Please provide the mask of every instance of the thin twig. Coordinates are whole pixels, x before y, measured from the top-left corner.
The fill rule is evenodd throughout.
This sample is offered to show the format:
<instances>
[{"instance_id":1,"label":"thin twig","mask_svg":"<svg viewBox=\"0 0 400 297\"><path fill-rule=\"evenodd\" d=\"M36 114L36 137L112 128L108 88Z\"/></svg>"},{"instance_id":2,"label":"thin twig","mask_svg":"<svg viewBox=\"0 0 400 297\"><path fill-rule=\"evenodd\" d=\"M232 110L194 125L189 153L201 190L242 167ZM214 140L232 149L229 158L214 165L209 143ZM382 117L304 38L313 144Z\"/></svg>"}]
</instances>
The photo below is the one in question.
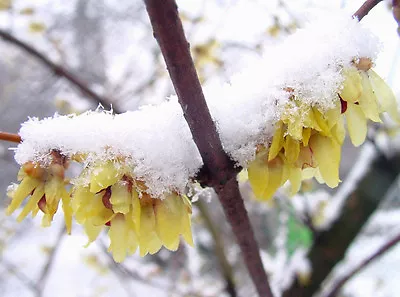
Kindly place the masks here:
<instances>
[{"instance_id":1,"label":"thin twig","mask_svg":"<svg viewBox=\"0 0 400 297\"><path fill-rule=\"evenodd\" d=\"M37 292L36 296L41 297L39 296L43 296L43 291L45 287L46 282L48 278L51 267L56 257L57 251L61 244L63 238L66 233L66 229L64 225L60 231L58 235L55 243L50 253L46 263L44 267L37 282L38 291Z\"/></svg>"},{"instance_id":2,"label":"thin twig","mask_svg":"<svg viewBox=\"0 0 400 297\"><path fill-rule=\"evenodd\" d=\"M225 279L226 285L226 289L227 293L232 297L237 297L237 292L234 279L233 270L226 257L224 249L224 245L220 235L218 233L217 227L213 223L210 215L208 211L206 206L203 201L199 200L195 204L204 220L205 225L208 230L213 238L214 244L215 253L219 261L223 276Z\"/></svg>"},{"instance_id":3,"label":"thin twig","mask_svg":"<svg viewBox=\"0 0 400 297\"><path fill-rule=\"evenodd\" d=\"M2 140L16 143L20 143L22 141L20 136L17 134L10 133L6 132L0 131L0 140Z\"/></svg>"},{"instance_id":4,"label":"thin twig","mask_svg":"<svg viewBox=\"0 0 400 297\"><path fill-rule=\"evenodd\" d=\"M400 233L396 236L388 241L372 254L361 262L344 276L338 280L335 284L332 289L325 297L336 297L340 290L347 281L363 269L374 260L378 258L384 254L398 243L399 243L400 239Z\"/></svg>"},{"instance_id":5,"label":"thin twig","mask_svg":"<svg viewBox=\"0 0 400 297\"><path fill-rule=\"evenodd\" d=\"M55 75L62 77L66 79L75 86L85 95L89 98L99 103L108 108L111 104L109 100L103 97L88 87L86 83L77 78L74 74L63 67L54 63L48 58L30 45L3 30L0 29L0 37L9 42L17 46L36 58L41 62L48 67L53 71ZM113 107L114 112L119 113L120 111Z\"/></svg>"},{"instance_id":6,"label":"thin twig","mask_svg":"<svg viewBox=\"0 0 400 297\"><path fill-rule=\"evenodd\" d=\"M36 293L39 291L38 288L37 284L33 281L27 276L22 272L21 273L20 269L13 264L7 261L6 259L2 258L0 261L1 265L2 265L6 268L8 272L12 274L31 290Z\"/></svg>"},{"instance_id":7,"label":"thin twig","mask_svg":"<svg viewBox=\"0 0 400 297\"><path fill-rule=\"evenodd\" d=\"M383 0L367 0L353 15L353 17L357 18L359 21L364 17L378 4Z\"/></svg>"},{"instance_id":8,"label":"thin twig","mask_svg":"<svg viewBox=\"0 0 400 297\"><path fill-rule=\"evenodd\" d=\"M259 296L266 297L273 297L269 284L268 279L262 263L258 245L255 238L243 200L240 194L236 178L238 170L223 149L214 123L208 109L189 49L189 44L185 37L181 21L178 15L177 6L174 0L144 0L153 29L153 33L160 47L185 117L202 158L204 165L200 173L202 184L211 186L216 190L228 221L231 225L233 232L236 236L247 268L258 292Z\"/></svg>"}]
</instances>

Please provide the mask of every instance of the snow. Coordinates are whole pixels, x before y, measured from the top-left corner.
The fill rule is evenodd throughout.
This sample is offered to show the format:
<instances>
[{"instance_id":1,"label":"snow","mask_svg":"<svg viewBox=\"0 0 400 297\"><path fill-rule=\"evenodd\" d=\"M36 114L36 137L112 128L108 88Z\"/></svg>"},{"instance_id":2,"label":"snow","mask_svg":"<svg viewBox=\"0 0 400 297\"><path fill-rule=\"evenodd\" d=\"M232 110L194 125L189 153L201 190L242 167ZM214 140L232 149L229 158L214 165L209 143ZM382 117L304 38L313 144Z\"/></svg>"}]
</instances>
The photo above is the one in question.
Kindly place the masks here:
<instances>
[{"instance_id":1,"label":"snow","mask_svg":"<svg viewBox=\"0 0 400 297\"><path fill-rule=\"evenodd\" d=\"M284 90L291 89L298 100L307 105L316 106L323 112L333 107L343 80L341 69L360 57L368 57L374 60L379 47L376 38L360 24L342 11L329 12L329 14L317 15L310 14L311 21L303 28L275 47L266 51L261 59L233 77L228 84L211 83L205 87L205 95L212 115L216 123L224 149L239 165L244 166L255 157L256 145L268 142L274 131L274 125L283 113L296 113L297 107L288 103L291 94ZM20 165L30 160L46 162L52 149L56 149L69 156L76 153L84 153L89 155L88 162L94 162L123 156L136 177L145 181L151 195L160 196L165 192L174 191L183 192L190 179L194 177L202 165L201 157L194 143L175 95L170 100L157 106L146 106L137 111L115 115L107 111L88 112L80 115L58 116L41 120L34 118L24 123L19 133L23 140L16 150L15 158Z\"/></svg>"},{"instance_id":2,"label":"snow","mask_svg":"<svg viewBox=\"0 0 400 297\"><path fill-rule=\"evenodd\" d=\"M30 160L47 163L49 156L49 152L53 149L58 150L69 156L75 153L89 153L88 162L95 162L99 160L112 160L121 156L127 157L126 164L133 167L133 174L140 179L145 180L151 194L158 196L167 190L183 191L190 177L194 176L202 164L200 155L194 143L180 107L176 100L171 100L158 106L147 106L137 111L114 115L108 111L101 111L89 112L79 115L62 116L56 115L52 118L40 120L33 118L23 124L19 133L23 140L16 150L15 158L20 165Z\"/></svg>"}]
</instances>

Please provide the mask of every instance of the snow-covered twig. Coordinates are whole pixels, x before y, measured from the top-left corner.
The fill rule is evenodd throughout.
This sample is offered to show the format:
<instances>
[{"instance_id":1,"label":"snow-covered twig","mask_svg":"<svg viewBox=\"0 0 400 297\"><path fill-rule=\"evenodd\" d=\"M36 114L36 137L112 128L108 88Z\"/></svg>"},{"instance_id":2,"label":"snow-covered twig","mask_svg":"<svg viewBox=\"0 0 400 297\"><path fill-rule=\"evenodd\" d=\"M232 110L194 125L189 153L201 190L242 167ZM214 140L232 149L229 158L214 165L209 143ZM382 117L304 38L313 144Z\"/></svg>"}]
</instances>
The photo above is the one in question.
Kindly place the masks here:
<instances>
[{"instance_id":1,"label":"snow-covered twig","mask_svg":"<svg viewBox=\"0 0 400 297\"><path fill-rule=\"evenodd\" d=\"M325 297L336 297L340 290L348 280L358 273L373 261L378 258L384 254L398 243L399 243L400 239L400 234L398 234L398 235L388 241L368 257L361 262L344 276L337 281L334 285L330 292L325 295Z\"/></svg>"}]
</instances>

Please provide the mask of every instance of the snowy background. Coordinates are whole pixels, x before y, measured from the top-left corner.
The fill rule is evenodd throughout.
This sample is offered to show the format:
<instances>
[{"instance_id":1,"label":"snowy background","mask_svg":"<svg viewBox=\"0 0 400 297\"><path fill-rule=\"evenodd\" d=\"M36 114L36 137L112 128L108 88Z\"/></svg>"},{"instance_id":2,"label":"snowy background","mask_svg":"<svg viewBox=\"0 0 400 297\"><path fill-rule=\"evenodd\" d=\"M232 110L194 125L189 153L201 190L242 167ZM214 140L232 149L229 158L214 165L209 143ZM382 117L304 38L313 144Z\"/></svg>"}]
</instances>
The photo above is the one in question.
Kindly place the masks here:
<instances>
[{"instance_id":1,"label":"snowy background","mask_svg":"<svg viewBox=\"0 0 400 297\"><path fill-rule=\"evenodd\" d=\"M225 296L224 282L219 271L212 234L207 222L209 218L224 246L226 255L233 268L234 275L240 296L251 296L255 294L217 200L207 191L198 192L200 202L206 205L206 213L194 204L193 228L196 249L183 245L174 253L164 250L153 256L132 256L122 264L116 264L105 250L108 243L105 236L85 249L86 239L79 226L73 226L73 236L64 236L62 219L59 215L51 228L40 228L40 219L17 224L14 217L6 217L3 210L7 206L6 187L16 180L17 167L9 143L0 142L0 276L0 296L143 296ZM116 110L136 110L140 105L160 103L173 92L160 52L154 39L142 1L81 0L73 1L13 0L9 9L0 11L0 28L27 42L49 57L53 61L69 69L112 103ZM310 8L327 10L341 8L353 13L363 1L333 1L289 0L285 1L239 0L177 1L200 78L204 84L215 81L224 82L294 31L302 25ZM243 183L242 188L267 268L272 275L272 284L278 287L286 282L290 271L301 271L305 265L301 252L310 245L309 232L297 219L296 213L303 211L305 198L316 220L334 215L336 202L343 199L342 191L328 190L313 182L305 183L303 194L289 200L284 189L277 194L276 203L262 204L252 201L248 184ZM28 116L41 118L58 113L80 112L97 106L97 102L88 100L65 80L56 76L36 60L9 43L0 40L0 130L16 133ZM344 263L335 269L334 277L346 271L368 255L399 230L400 216L398 194L398 183L394 183L392 191L347 253ZM400 94L400 41L388 3L382 2L362 22L381 39L384 47L377 61L376 70L392 87L396 94ZM385 297L398 296L400 289L396 280L400 275L400 247L393 249L349 282L342 292L342 296ZM345 178L353 167L356 171L349 176L362 174L375 149L368 142L361 150L345 145L341 171L342 187L355 180ZM376 141L384 149L392 151L393 147L385 131L380 131Z\"/></svg>"}]
</instances>

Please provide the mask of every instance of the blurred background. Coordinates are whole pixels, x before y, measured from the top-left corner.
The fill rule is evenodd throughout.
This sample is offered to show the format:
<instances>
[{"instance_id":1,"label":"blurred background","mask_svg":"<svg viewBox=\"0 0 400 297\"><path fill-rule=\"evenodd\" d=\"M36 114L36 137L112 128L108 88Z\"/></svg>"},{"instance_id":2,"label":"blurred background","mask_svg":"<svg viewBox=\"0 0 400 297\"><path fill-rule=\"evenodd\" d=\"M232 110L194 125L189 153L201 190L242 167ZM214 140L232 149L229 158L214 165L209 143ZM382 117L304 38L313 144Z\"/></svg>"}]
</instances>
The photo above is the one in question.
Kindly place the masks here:
<instances>
[{"instance_id":1,"label":"blurred background","mask_svg":"<svg viewBox=\"0 0 400 297\"><path fill-rule=\"evenodd\" d=\"M65 68L119 112L136 109L143 104L158 104L174 92L141 0L0 0L0 130L17 133L21 124L30 117L42 118L58 114L78 113L96 108L100 102L82 92L52 68L10 40L11 35L42 54L50 61ZM14 182L19 168L13 158L12 143L0 142L0 296L8 297L25 296L93 297L100 296L256 296L255 292L219 203L211 190L199 190L190 194L194 200L193 228L195 248L182 244L176 253L163 249L155 255L142 258L135 254L121 264L116 264L107 252L108 241L105 235L85 249L87 239L79 225L74 225L71 237L64 233L62 216L58 214L51 228L40 228L40 217L17 224L14 216L8 217L3 213L8 204L7 187ZM346 143L342 153L341 184L338 189L328 189L311 180L303 183L301 193L292 198L288 198L288 192L283 186L271 203L254 202L249 185L243 180L241 188L261 249L262 257L274 288L279 292L285 291L295 279L301 285L306 284L311 271L316 271L330 261L338 264L323 284L318 283L320 297L333 286L339 277L347 272L389 239L400 229L400 207L398 175L400 169L397 165L399 142L390 123L370 128L369 141L357 149ZM328 10L342 8L352 14L364 1L262 0L177 0L200 80L204 84L217 81L226 82L230 77L304 24L307 8ZM352 278L337 296L356 297L394 297L400 295L400 244ZM376 64L376 70L391 86L400 99L400 40L389 1L382 1L362 22L381 38L383 49ZM317 249L329 241L332 251ZM347 251L342 262L335 249ZM314 255L319 261L308 261L309 255Z\"/></svg>"}]
</instances>

